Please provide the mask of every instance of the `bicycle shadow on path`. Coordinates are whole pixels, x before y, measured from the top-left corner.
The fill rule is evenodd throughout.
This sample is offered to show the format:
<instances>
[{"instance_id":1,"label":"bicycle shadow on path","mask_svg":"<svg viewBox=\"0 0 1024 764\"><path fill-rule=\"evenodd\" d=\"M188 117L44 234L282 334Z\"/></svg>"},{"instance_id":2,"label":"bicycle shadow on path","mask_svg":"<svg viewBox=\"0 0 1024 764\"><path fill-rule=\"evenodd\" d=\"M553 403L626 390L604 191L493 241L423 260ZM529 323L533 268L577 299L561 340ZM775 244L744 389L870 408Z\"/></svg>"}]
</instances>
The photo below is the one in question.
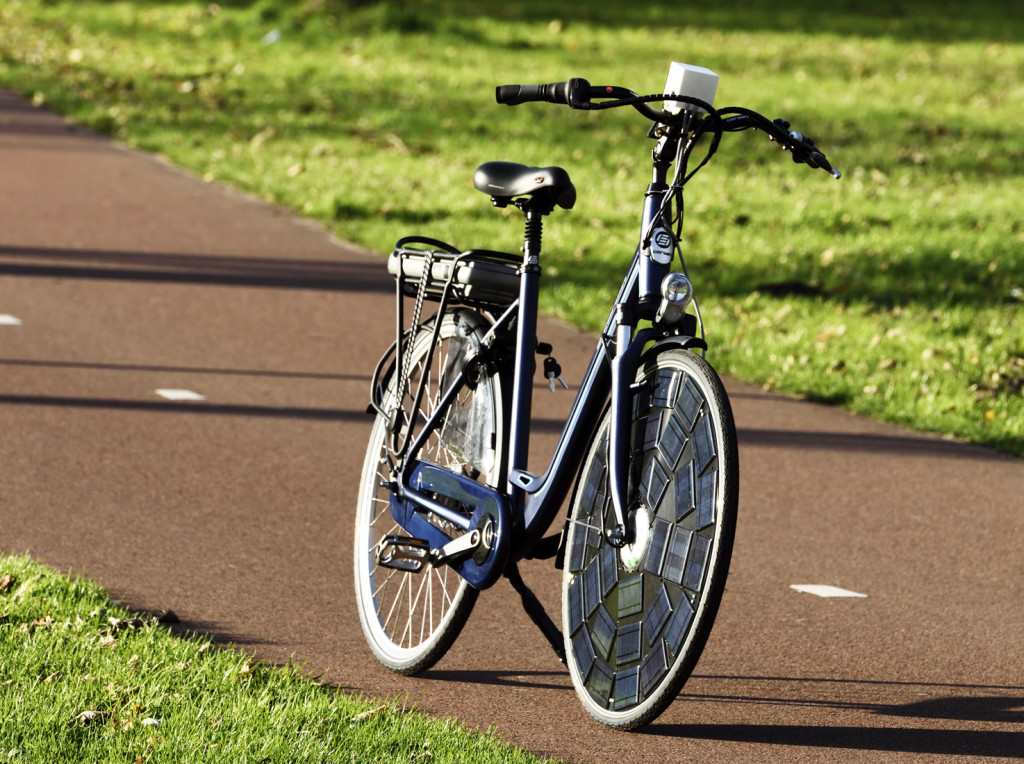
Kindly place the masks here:
<instances>
[{"instance_id":1,"label":"bicycle shadow on path","mask_svg":"<svg viewBox=\"0 0 1024 764\"><path fill-rule=\"evenodd\" d=\"M507 687L566 691L573 692L567 671L538 671L534 670L520 671L515 670L501 671L455 670L431 670L423 674L422 678L436 681ZM558 677L565 679L563 683L556 683L544 679Z\"/></svg>"},{"instance_id":2,"label":"bicycle shadow on path","mask_svg":"<svg viewBox=\"0 0 1024 764\"><path fill-rule=\"evenodd\" d=\"M769 725L747 724L699 725L655 725L637 734L781 746L922 754L997 757L1019 759L1024 748L1024 732L947 730L943 729L892 728L864 726L828 727L801 725Z\"/></svg>"},{"instance_id":3,"label":"bicycle shadow on path","mask_svg":"<svg viewBox=\"0 0 1024 764\"><path fill-rule=\"evenodd\" d=\"M715 677L694 675L693 679L730 679L742 681L777 681L800 687L825 683L833 700L769 696L681 694L677 703L725 703L752 706L766 705L796 708L818 707L843 712L867 713L890 720L880 719L882 726L856 725L819 726L804 724L655 724L637 731L639 735L766 745L904 753L1019 758L1024 748L1024 687L997 687L926 683L757 677ZM427 672L422 678L436 681L573 692L566 675L556 671L476 671L442 670ZM914 687L935 691L948 690L954 694L904 704L840 699L843 685L888 689ZM944 729L932 727L884 726L899 720L943 720L1023 726L1021 731ZM962 693L972 690L987 692L1010 691L1010 695L967 695ZM566 680L559 683L548 678Z\"/></svg>"},{"instance_id":4,"label":"bicycle shadow on path","mask_svg":"<svg viewBox=\"0 0 1024 764\"><path fill-rule=\"evenodd\" d=\"M832 711L866 713L879 717L880 726L854 725L819 726L802 724L654 724L639 733L661 737L679 737L730 742L903 753L1019 758L1024 750L1024 687L840 679L718 676L694 675L694 679L732 680L746 682L769 682L796 690L815 686L814 697L759 695L709 695L682 693L678 702L739 704L744 705L827 709ZM890 703L868 700L844 700L858 688L884 692L917 688L932 693L947 691L953 694L904 703ZM947 720L953 722L999 724L1001 729L948 729L912 726L888 726L900 720ZM1006 729L1006 725L1020 725L1020 731ZM980 690L980 695L966 694Z\"/></svg>"}]
</instances>

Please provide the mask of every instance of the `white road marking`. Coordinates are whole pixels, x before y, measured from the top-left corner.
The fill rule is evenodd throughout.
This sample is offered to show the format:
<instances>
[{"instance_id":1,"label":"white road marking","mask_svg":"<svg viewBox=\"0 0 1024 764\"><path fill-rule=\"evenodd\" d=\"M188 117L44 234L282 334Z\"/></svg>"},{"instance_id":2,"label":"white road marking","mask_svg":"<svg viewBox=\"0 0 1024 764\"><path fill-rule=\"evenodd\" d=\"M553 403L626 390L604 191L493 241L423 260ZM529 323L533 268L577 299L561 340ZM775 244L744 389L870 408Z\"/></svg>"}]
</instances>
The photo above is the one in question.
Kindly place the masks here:
<instances>
[{"instance_id":1,"label":"white road marking","mask_svg":"<svg viewBox=\"0 0 1024 764\"><path fill-rule=\"evenodd\" d=\"M156 394L166 399L173 401L201 401L206 400L206 397L190 390L180 389L156 389Z\"/></svg>"},{"instance_id":2,"label":"white road marking","mask_svg":"<svg viewBox=\"0 0 1024 764\"><path fill-rule=\"evenodd\" d=\"M7 326L18 326L22 325L22 321L14 316L7 314L0 314L0 325Z\"/></svg>"},{"instance_id":3,"label":"white road marking","mask_svg":"<svg viewBox=\"0 0 1024 764\"><path fill-rule=\"evenodd\" d=\"M868 595L828 585L806 584L790 586L794 590L815 595L820 597L833 598L867 598Z\"/></svg>"}]
</instances>

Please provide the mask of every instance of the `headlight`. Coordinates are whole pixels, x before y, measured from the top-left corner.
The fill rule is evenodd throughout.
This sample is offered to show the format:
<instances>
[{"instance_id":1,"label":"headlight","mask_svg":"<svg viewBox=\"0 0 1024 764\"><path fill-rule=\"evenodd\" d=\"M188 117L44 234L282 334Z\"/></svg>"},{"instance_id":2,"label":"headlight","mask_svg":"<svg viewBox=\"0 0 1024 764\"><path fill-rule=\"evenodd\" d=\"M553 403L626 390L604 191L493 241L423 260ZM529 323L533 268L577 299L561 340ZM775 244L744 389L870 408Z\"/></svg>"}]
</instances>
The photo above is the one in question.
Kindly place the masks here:
<instances>
[{"instance_id":1,"label":"headlight","mask_svg":"<svg viewBox=\"0 0 1024 764\"><path fill-rule=\"evenodd\" d=\"M679 272L670 272L663 280L661 286L662 299L655 318L655 323L674 325L681 321L689 304L693 298L693 286L689 279L683 274Z\"/></svg>"}]
</instances>

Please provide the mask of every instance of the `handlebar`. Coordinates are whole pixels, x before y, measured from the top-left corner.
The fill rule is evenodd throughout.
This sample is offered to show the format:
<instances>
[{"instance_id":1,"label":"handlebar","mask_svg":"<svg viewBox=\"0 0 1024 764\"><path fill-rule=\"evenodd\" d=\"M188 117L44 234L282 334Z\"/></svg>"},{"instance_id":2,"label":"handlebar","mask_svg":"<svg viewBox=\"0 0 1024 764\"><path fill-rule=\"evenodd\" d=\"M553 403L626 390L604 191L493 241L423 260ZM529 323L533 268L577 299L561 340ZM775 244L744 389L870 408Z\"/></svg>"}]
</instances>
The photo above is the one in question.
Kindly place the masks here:
<instances>
[{"instance_id":1,"label":"handlebar","mask_svg":"<svg viewBox=\"0 0 1024 764\"><path fill-rule=\"evenodd\" d=\"M833 167L811 139L796 131L791 131L789 123L780 119L773 121L751 110L737 107L716 110L708 103L688 97L660 94L641 96L625 88L613 86L593 86L584 78L571 78L564 82L533 85L503 85L496 88L497 103L511 106L529 102L546 102L564 105L581 110L593 110L631 106L653 122L666 125L678 124L691 117L693 109L706 112L705 122L707 129L719 135L723 132L735 132L751 128L760 129L792 154L794 162L825 170L838 180L842 174ZM650 102L680 101L692 108L677 115L664 110L651 107Z\"/></svg>"}]
</instances>

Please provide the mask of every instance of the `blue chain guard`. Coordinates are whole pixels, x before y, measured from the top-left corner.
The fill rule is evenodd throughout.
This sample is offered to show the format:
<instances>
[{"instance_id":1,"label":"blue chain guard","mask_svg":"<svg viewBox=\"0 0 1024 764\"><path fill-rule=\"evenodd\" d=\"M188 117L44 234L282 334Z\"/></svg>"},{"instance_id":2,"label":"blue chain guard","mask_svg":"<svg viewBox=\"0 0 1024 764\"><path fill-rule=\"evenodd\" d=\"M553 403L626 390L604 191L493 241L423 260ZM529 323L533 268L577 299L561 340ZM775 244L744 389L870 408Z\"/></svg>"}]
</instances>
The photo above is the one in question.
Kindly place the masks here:
<instances>
[{"instance_id":1,"label":"blue chain guard","mask_svg":"<svg viewBox=\"0 0 1024 764\"><path fill-rule=\"evenodd\" d=\"M472 556L449 565L474 588L485 589L494 584L503 573L508 557L510 545L511 516L505 496L491 488L466 477L425 462L419 462L412 471L408 484L416 491L450 498L474 510L470 520L470 529L482 529L485 519L490 517L493 524L493 546L480 564ZM393 518L409 535L428 541L432 550L442 547L453 539L424 517L424 512L413 499L403 499L392 493L390 497L390 510Z\"/></svg>"}]
</instances>

